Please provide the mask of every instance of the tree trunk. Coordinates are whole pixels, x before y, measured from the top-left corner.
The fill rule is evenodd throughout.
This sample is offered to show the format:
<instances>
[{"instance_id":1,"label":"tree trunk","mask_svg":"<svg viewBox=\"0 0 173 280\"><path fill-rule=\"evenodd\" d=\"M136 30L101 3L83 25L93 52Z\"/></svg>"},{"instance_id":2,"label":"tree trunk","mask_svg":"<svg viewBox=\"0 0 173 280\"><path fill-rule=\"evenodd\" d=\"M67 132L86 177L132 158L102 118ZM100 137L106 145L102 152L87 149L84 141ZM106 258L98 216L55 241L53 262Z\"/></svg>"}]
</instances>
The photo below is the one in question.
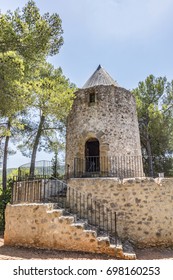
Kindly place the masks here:
<instances>
[{"instance_id":1,"label":"tree trunk","mask_svg":"<svg viewBox=\"0 0 173 280\"><path fill-rule=\"evenodd\" d=\"M151 146L149 136L147 133L147 142L146 144L148 145L146 145L148 157L149 171L149 176L152 177L154 176L153 162L152 155Z\"/></svg>"},{"instance_id":2,"label":"tree trunk","mask_svg":"<svg viewBox=\"0 0 173 280\"><path fill-rule=\"evenodd\" d=\"M3 162L2 177L3 192L5 192L7 187L7 164L8 152L8 148L10 136L6 136L5 139L4 151L3 158ZM7 129L9 132L11 125L11 124L9 120L8 121L7 125Z\"/></svg>"},{"instance_id":3,"label":"tree trunk","mask_svg":"<svg viewBox=\"0 0 173 280\"><path fill-rule=\"evenodd\" d=\"M57 174L58 176L57 171L58 159L58 155L56 151L55 154L55 158L54 171L54 175L52 175L56 178L57 178Z\"/></svg>"},{"instance_id":4,"label":"tree trunk","mask_svg":"<svg viewBox=\"0 0 173 280\"><path fill-rule=\"evenodd\" d=\"M40 139L42 131L43 125L45 120L45 116L43 115L41 115L40 120L39 126L37 132L34 143L32 153L31 159L30 170L30 176L34 176L35 170L35 166L36 156L37 152Z\"/></svg>"}]
</instances>

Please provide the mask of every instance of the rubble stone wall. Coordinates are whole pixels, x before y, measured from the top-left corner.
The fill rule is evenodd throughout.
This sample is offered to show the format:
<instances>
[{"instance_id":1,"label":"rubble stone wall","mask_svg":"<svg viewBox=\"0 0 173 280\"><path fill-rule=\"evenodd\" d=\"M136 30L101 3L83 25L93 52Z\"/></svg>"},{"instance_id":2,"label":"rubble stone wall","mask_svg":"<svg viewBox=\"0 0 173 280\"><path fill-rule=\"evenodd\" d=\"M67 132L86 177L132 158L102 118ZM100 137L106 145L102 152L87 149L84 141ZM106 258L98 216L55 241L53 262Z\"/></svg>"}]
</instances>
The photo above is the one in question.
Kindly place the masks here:
<instances>
[{"instance_id":1,"label":"rubble stone wall","mask_svg":"<svg viewBox=\"0 0 173 280\"><path fill-rule=\"evenodd\" d=\"M53 204L18 204L14 205L7 205L5 216L6 222L5 228L4 245L17 246L53 249L62 250L67 250L88 252L99 253L103 253L114 256L119 253L118 248L111 247L108 238L98 239L95 231L89 230L85 230L83 223L75 223L74 216L63 216L63 210L59 209L53 209Z\"/></svg>"},{"instance_id":2,"label":"rubble stone wall","mask_svg":"<svg viewBox=\"0 0 173 280\"><path fill-rule=\"evenodd\" d=\"M137 246L144 246L169 245L173 245L173 179L160 178L156 179L144 178L146 179L127 179L121 180L110 178L85 178L81 179L70 179L67 184L72 188L76 189L84 193L91 195L104 204L113 211L116 211L117 217L117 227L118 235L122 238L127 238L134 242Z\"/></svg>"},{"instance_id":3,"label":"rubble stone wall","mask_svg":"<svg viewBox=\"0 0 173 280\"><path fill-rule=\"evenodd\" d=\"M85 143L92 138L96 138L99 142L100 154L100 158L116 156L141 156L141 149L139 131L136 109L135 97L127 90L121 87L109 86L100 86L84 89L82 89L76 92L76 97L71 111L68 117L67 123L66 146L66 167L70 168L70 173L74 173L74 158L79 158L83 159L85 156ZM95 102L90 104L89 101L89 97L91 93L95 93ZM142 164L140 168L142 169Z\"/></svg>"}]
</instances>

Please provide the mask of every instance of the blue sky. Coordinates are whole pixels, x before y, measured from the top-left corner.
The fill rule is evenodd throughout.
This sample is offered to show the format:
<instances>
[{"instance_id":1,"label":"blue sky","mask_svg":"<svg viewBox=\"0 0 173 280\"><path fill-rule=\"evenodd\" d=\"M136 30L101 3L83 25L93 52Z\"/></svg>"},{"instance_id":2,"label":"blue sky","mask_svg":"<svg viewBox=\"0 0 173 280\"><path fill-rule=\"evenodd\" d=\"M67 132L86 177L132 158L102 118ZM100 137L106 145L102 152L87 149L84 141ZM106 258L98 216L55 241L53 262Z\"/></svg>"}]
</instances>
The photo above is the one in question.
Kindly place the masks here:
<instances>
[{"instance_id":1,"label":"blue sky","mask_svg":"<svg viewBox=\"0 0 173 280\"><path fill-rule=\"evenodd\" d=\"M173 0L82 0L48 0L35 0L36 3L42 13L48 12L52 13L56 12L61 16L64 33L64 44L61 49L59 54L51 58L50 61L56 67L61 66L65 75L74 83L81 88L100 63L112 77L123 87L130 89L137 87L139 81L143 80L150 74L157 76L166 76L169 80L173 80ZM22 7L28 2L24 0L0 0L0 9L4 14L8 9L13 10L18 7ZM10 166L14 164L15 155L10 158ZM29 160L26 158L21 158L20 162L24 163ZM17 164L15 159L15 165Z\"/></svg>"}]
</instances>

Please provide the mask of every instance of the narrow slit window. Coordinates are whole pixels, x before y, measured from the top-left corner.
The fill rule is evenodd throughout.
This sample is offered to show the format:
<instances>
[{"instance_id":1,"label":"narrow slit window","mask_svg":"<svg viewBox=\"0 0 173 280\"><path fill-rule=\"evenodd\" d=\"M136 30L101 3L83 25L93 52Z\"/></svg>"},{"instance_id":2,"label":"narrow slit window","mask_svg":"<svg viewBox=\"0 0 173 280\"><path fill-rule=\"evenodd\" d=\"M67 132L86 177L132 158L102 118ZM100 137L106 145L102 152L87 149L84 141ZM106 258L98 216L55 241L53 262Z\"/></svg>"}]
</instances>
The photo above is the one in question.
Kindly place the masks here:
<instances>
[{"instance_id":1,"label":"narrow slit window","mask_svg":"<svg viewBox=\"0 0 173 280\"><path fill-rule=\"evenodd\" d=\"M94 93L90 93L89 99L89 103L95 103L95 93L93 92Z\"/></svg>"}]
</instances>

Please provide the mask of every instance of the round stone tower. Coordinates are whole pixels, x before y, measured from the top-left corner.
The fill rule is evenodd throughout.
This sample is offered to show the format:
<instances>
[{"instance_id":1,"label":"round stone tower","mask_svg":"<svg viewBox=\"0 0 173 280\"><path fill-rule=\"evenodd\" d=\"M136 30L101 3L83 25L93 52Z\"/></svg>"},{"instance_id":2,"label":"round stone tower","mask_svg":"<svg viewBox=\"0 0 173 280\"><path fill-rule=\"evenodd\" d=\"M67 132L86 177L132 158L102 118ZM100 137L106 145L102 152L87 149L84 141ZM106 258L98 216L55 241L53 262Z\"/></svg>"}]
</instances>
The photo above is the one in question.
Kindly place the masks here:
<instances>
[{"instance_id":1,"label":"round stone tower","mask_svg":"<svg viewBox=\"0 0 173 280\"><path fill-rule=\"evenodd\" d=\"M68 117L67 123L66 142L66 168L67 177L95 177L100 176L123 177L139 177L143 176L143 169L142 164L140 140L138 122L137 118L135 98L129 91L119 86L101 66L99 66L83 87L75 93L76 97L71 111Z\"/></svg>"}]
</instances>

